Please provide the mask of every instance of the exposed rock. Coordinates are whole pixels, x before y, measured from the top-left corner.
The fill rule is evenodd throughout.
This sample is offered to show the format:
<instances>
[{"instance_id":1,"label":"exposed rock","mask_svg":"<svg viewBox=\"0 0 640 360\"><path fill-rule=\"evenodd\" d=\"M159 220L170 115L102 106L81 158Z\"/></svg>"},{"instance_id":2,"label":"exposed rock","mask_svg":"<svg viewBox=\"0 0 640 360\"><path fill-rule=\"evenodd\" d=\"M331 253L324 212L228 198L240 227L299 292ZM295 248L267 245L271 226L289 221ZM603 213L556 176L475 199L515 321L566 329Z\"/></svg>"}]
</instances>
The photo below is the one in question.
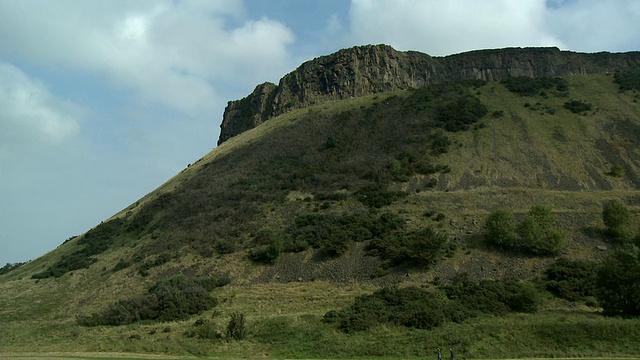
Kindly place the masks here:
<instances>
[{"instance_id":1,"label":"exposed rock","mask_svg":"<svg viewBox=\"0 0 640 360\"><path fill-rule=\"evenodd\" d=\"M602 251L606 251L608 250L607 246L602 245L598 245L597 247L596 245L596 249Z\"/></svg>"},{"instance_id":2,"label":"exposed rock","mask_svg":"<svg viewBox=\"0 0 640 360\"><path fill-rule=\"evenodd\" d=\"M250 95L240 100L230 101L225 109L218 144L291 109L304 107L324 101L342 99L389 91L414 88L433 83L439 83L450 80L473 79L496 81L512 76L527 76L534 77L602 73L640 66L640 52L618 53L598 53L590 54L561 51L557 48L512 48L475 51L442 57L433 57L416 51L400 52L387 45L369 45L344 49L330 55L320 57L306 62L292 72L284 76L277 85L270 83L259 84Z\"/></svg>"}]
</instances>

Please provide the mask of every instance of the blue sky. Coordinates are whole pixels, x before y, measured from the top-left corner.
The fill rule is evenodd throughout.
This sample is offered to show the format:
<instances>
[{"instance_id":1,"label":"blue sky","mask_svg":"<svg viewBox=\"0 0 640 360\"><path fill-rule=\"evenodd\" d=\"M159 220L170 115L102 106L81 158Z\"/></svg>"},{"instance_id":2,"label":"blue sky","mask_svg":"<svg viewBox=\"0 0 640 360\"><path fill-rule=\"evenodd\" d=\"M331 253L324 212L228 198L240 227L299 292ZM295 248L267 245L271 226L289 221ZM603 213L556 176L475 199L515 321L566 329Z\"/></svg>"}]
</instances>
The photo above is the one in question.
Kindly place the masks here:
<instances>
[{"instance_id":1,"label":"blue sky","mask_svg":"<svg viewBox=\"0 0 640 360\"><path fill-rule=\"evenodd\" d=\"M438 56L478 49L514 46L556 46L562 49L583 52L640 50L640 0L351 0L208 0L118 0L102 1L80 0L0 0L0 264L27 261L48 253L70 236L78 235L132 203L214 148L218 137L223 110L228 101L245 97L259 82L276 81L304 61L351 46L384 43L401 50L415 50Z\"/></svg>"}]
</instances>

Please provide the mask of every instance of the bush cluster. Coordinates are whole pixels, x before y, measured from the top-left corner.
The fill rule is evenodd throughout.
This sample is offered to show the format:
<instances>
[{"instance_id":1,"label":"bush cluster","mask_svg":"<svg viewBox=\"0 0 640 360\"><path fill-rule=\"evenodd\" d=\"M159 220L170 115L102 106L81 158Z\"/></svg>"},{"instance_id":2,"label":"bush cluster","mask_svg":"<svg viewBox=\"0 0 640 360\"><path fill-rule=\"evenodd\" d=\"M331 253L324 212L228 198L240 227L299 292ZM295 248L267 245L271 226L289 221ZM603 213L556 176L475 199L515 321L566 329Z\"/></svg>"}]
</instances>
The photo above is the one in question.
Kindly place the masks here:
<instances>
[{"instance_id":1,"label":"bush cluster","mask_svg":"<svg viewBox=\"0 0 640 360\"><path fill-rule=\"evenodd\" d=\"M598 270L596 285L596 296L599 303L602 307L605 315L631 317L640 317L640 248L634 244L625 244L605 260Z\"/></svg>"},{"instance_id":2,"label":"bush cluster","mask_svg":"<svg viewBox=\"0 0 640 360\"><path fill-rule=\"evenodd\" d=\"M485 238L487 242L500 248L519 252L527 254L543 256L557 255L563 250L566 245L564 234L554 227L555 217L550 208L542 206L534 206L530 210L519 223L513 214L503 209L499 209L492 212L487 219L485 223L485 227L486 231Z\"/></svg>"},{"instance_id":3,"label":"bush cluster","mask_svg":"<svg viewBox=\"0 0 640 360\"><path fill-rule=\"evenodd\" d=\"M0 269L0 275L2 275L10 272L16 269L22 265L26 263L22 262L18 262L16 263L7 263L1 268Z\"/></svg>"},{"instance_id":4,"label":"bush cluster","mask_svg":"<svg viewBox=\"0 0 640 360\"><path fill-rule=\"evenodd\" d=\"M591 261L579 260L572 260L565 258L561 258L547 268L544 274L544 285L547 290L556 296L571 301L584 301L591 297L595 296L597 272L597 264Z\"/></svg>"},{"instance_id":5,"label":"bush cluster","mask_svg":"<svg viewBox=\"0 0 640 360\"><path fill-rule=\"evenodd\" d=\"M338 310L329 311L324 316L323 321L334 325L339 329L348 333L363 331L380 324L389 324L421 329L432 329L446 322L459 322L482 313L499 314L510 312L535 312L539 307L541 301L535 288L531 284L512 281L486 281L475 283L469 280L468 276L462 275L454 280L452 284L434 291L414 287L398 288L384 288L376 291L372 294L358 297L351 306Z\"/></svg>"},{"instance_id":6,"label":"bush cluster","mask_svg":"<svg viewBox=\"0 0 640 360\"><path fill-rule=\"evenodd\" d=\"M400 199L409 195L405 192L387 190L385 186L375 184L371 185L368 185L362 188L355 193L358 200L365 205L372 208L380 208L387 206Z\"/></svg>"},{"instance_id":7,"label":"bush cluster","mask_svg":"<svg viewBox=\"0 0 640 360\"><path fill-rule=\"evenodd\" d=\"M79 315L77 319L78 324L85 326L112 325L124 325L143 320L170 321L183 319L211 308L217 305L217 300L207 293L217 287L227 285L229 277L208 277L195 278L179 275L162 280L150 287L145 295L125 300L121 300L98 312L88 315Z\"/></svg>"},{"instance_id":8,"label":"bush cluster","mask_svg":"<svg viewBox=\"0 0 640 360\"><path fill-rule=\"evenodd\" d=\"M632 70L619 71L614 73L614 81L619 87L620 91L633 90L640 90L640 69L630 69Z\"/></svg>"},{"instance_id":9,"label":"bush cluster","mask_svg":"<svg viewBox=\"0 0 640 360\"><path fill-rule=\"evenodd\" d=\"M531 283L512 280L501 280L497 281L489 280L483 280L479 282L475 282L470 279L469 275L465 273L461 273L448 285L443 288L448 298L453 300L458 304L457 307L473 316L479 313L500 314L505 314L511 312L515 312L532 313L538 310L542 302L542 300L537 289Z\"/></svg>"},{"instance_id":10,"label":"bush cluster","mask_svg":"<svg viewBox=\"0 0 640 360\"><path fill-rule=\"evenodd\" d=\"M369 254L378 256L387 261L389 265L395 265L404 264L422 266L429 265L447 253L450 249L448 246L448 234L438 231L430 227L414 231L403 232L392 232L388 233L384 236L372 240L368 247Z\"/></svg>"},{"instance_id":11,"label":"bush cluster","mask_svg":"<svg viewBox=\"0 0 640 360\"><path fill-rule=\"evenodd\" d=\"M606 228L606 232L610 240L614 242L620 243L628 241L632 238L631 222L629 212L625 205L621 202L617 200L614 200L607 203L603 206L602 218Z\"/></svg>"},{"instance_id":12,"label":"bush cluster","mask_svg":"<svg viewBox=\"0 0 640 360\"><path fill-rule=\"evenodd\" d=\"M106 251L111 245L116 237L123 231L125 222L122 218L117 218L103 223L88 231L77 243L81 248L68 255L64 256L44 271L36 274L32 275L32 279L40 279L52 277L60 277L67 273L75 270L87 268L97 260L94 256Z\"/></svg>"},{"instance_id":13,"label":"bush cluster","mask_svg":"<svg viewBox=\"0 0 640 360\"><path fill-rule=\"evenodd\" d=\"M589 111L593 108L591 104L584 101L580 101L572 100L564 103L564 108L574 113L579 114L584 112Z\"/></svg>"},{"instance_id":14,"label":"bush cluster","mask_svg":"<svg viewBox=\"0 0 640 360\"><path fill-rule=\"evenodd\" d=\"M565 79L558 77L548 77L534 78L522 76L517 77L511 77L503 79L501 83L505 85L508 90L519 95L524 96L546 95L546 91L553 90L560 94L566 94L568 91L568 84Z\"/></svg>"},{"instance_id":15,"label":"bush cluster","mask_svg":"<svg viewBox=\"0 0 640 360\"><path fill-rule=\"evenodd\" d=\"M379 215L367 213L360 214L354 213L304 214L297 217L292 225L285 230L287 243L292 245L307 244L312 247L322 249L334 255L339 255L345 252L351 243L374 239L401 228L406 223L400 216L387 212Z\"/></svg>"}]
</instances>

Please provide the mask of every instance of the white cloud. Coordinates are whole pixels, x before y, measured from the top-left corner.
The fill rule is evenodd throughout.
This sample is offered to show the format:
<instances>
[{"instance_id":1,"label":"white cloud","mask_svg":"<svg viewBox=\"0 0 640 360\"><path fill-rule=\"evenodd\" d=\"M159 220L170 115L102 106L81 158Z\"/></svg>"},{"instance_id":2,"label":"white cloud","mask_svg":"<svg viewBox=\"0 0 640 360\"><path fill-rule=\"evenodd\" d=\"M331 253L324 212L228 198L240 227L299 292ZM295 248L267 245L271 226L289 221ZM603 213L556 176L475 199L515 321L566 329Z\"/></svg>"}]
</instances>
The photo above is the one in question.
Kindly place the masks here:
<instances>
[{"instance_id":1,"label":"white cloud","mask_svg":"<svg viewBox=\"0 0 640 360\"><path fill-rule=\"evenodd\" d=\"M73 138L79 132L79 119L82 112L78 106L70 102L58 98L50 93L46 86L36 79L32 79L19 69L11 64L0 61L0 129L0 138L3 144L3 152L7 151L7 147L21 142L47 144L59 144ZM6 158L7 154L0 154L1 156Z\"/></svg>"},{"instance_id":2,"label":"white cloud","mask_svg":"<svg viewBox=\"0 0 640 360\"><path fill-rule=\"evenodd\" d=\"M466 0L432 1L410 0L400 0L392 3L378 0L353 0L350 13L352 38L357 42L387 43L403 50L417 50L426 52L432 55L443 55L477 49L516 46L544 46L561 45L560 41L544 29L544 19L545 5L544 0L521 0L517 1L503 0L470 1Z\"/></svg>"},{"instance_id":3,"label":"white cloud","mask_svg":"<svg viewBox=\"0 0 640 360\"><path fill-rule=\"evenodd\" d=\"M625 51L638 50L640 43L640 1L636 0L474 0L450 0L446 1L424 0L397 0L392 3L384 0L352 0L350 12L350 38L352 43L386 43L402 50L418 50L433 55L444 55L477 49L517 46L553 46L576 51Z\"/></svg>"},{"instance_id":4,"label":"white cloud","mask_svg":"<svg viewBox=\"0 0 640 360\"><path fill-rule=\"evenodd\" d=\"M60 1L43 3L26 1L12 2L0 0L0 32L14 35L0 39L0 57L2 52L48 66L61 66L105 75L116 85L131 90L141 100L163 104L191 114L210 112L217 95L225 91L224 84L243 85L249 88L266 78L276 80L290 67L288 47L294 40L292 32L282 23L265 18L257 20L245 20L242 1L140 1L90 2Z\"/></svg>"},{"instance_id":5,"label":"white cloud","mask_svg":"<svg viewBox=\"0 0 640 360\"><path fill-rule=\"evenodd\" d=\"M565 1L549 9L547 16L547 23L550 30L555 32L571 50L588 52L609 51L636 51L640 49L640 1L636 0L578 0L574 1Z\"/></svg>"}]
</instances>

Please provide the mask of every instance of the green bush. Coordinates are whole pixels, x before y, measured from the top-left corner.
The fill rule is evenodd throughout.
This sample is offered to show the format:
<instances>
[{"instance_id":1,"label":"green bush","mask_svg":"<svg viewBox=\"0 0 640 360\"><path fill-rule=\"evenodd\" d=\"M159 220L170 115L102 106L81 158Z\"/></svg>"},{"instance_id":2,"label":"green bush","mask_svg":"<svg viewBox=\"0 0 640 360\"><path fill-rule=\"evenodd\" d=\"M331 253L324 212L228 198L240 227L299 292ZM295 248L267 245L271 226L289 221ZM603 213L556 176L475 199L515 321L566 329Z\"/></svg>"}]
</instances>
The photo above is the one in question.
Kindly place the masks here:
<instances>
[{"instance_id":1,"label":"green bush","mask_svg":"<svg viewBox=\"0 0 640 360\"><path fill-rule=\"evenodd\" d=\"M604 223L606 227L606 231L610 238L612 240L616 242L624 242L630 240L631 236L632 236L630 228L630 218L628 210L619 200L614 200L607 203L603 206L602 217Z\"/></svg>"},{"instance_id":2,"label":"green bush","mask_svg":"<svg viewBox=\"0 0 640 360\"><path fill-rule=\"evenodd\" d=\"M572 101L565 102L563 106L564 106L564 108L571 111L571 112L579 114L584 112L589 111L592 109L592 105L589 103L583 101L579 101L571 100Z\"/></svg>"},{"instance_id":3,"label":"green bush","mask_svg":"<svg viewBox=\"0 0 640 360\"><path fill-rule=\"evenodd\" d=\"M557 229L553 227L555 220L555 216L548 207L540 206L534 206L520 223L517 228L519 238L516 242L515 249L529 254L546 256L559 254L565 248L565 236Z\"/></svg>"},{"instance_id":4,"label":"green bush","mask_svg":"<svg viewBox=\"0 0 640 360\"><path fill-rule=\"evenodd\" d=\"M516 220L513 214L503 209L497 209L490 214L485 223L486 234L486 238L489 243L501 248L508 249L514 248L516 243Z\"/></svg>"},{"instance_id":5,"label":"green bush","mask_svg":"<svg viewBox=\"0 0 640 360\"><path fill-rule=\"evenodd\" d=\"M222 339L222 335L217 329L214 323L208 320L198 319L192 326L189 330L186 331L185 336L202 340L215 340Z\"/></svg>"},{"instance_id":6,"label":"green bush","mask_svg":"<svg viewBox=\"0 0 640 360\"><path fill-rule=\"evenodd\" d=\"M294 249L302 243L312 247L322 249L333 255L340 255L345 252L353 241L358 242L380 237L403 226L405 221L397 215L389 213L384 213L378 216L370 214L355 214L345 213L339 214L335 213L323 214L310 213L298 216L294 221L284 232L283 236L287 239L285 249Z\"/></svg>"},{"instance_id":7,"label":"green bush","mask_svg":"<svg viewBox=\"0 0 640 360\"><path fill-rule=\"evenodd\" d=\"M352 305L344 309L330 311L324 315L323 321L335 325L341 330L348 333L363 331L380 324L388 324L423 329L432 329L442 324L445 320L446 298L439 292L432 292L415 287L405 288L384 288L376 291L372 294L358 297Z\"/></svg>"},{"instance_id":8,"label":"green bush","mask_svg":"<svg viewBox=\"0 0 640 360\"><path fill-rule=\"evenodd\" d=\"M520 312L531 313L535 312L540 308L542 301L538 291L530 283L511 280L504 280L498 281L488 280L484 280L477 282L472 281L467 273L460 273L451 283L443 288L448 298L455 301L470 314L485 313L498 315L513 312Z\"/></svg>"},{"instance_id":9,"label":"green bush","mask_svg":"<svg viewBox=\"0 0 640 360\"><path fill-rule=\"evenodd\" d=\"M340 310L329 311L324 316L323 321L332 324L346 333L364 331L380 324L388 324L420 329L432 329L446 322L461 322L480 313L497 314L505 314L509 312L536 312L541 304L541 298L533 284L513 281L483 281L479 283L472 282L466 274L461 274L441 290L431 291L415 287L397 288L383 288L371 294L358 297L353 304Z\"/></svg>"},{"instance_id":10,"label":"green bush","mask_svg":"<svg viewBox=\"0 0 640 360\"><path fill-rule=\"evenodd\" d=\"M510 91L522 96L534 96L539 94L544 90L554 90L561 94L568 92L568 84L565 79L557 77L548 77L536 78L521 76L518 77L511 77L501 80L501 83Z\"/></svg>"},{"instance_id":11,"label":"green bush","mask_svg":"<svg viewBox=\"0 0 640 360\"><path fill-rule=\"evenodd\" d=\"M143 320L170 321L183 319L211 308L217 305L217 300L207 293L215 287L225 283L224 277L218 278L205 277L199 278L193 278L179 275L159 281L149 288L145 295L118 301L114 304L89 316L83 315L78 316L77 321L80 325L87 326L110 325L124 325Z\"/></svg>"},{"instance_id":12,"label":"green bush","mask_svg":"<svg viewBox=\"0 0 640 360\"><path fill-rule=\"evenodd\" d=\"M271 263L275 263L281 256L285 249L285 244L283 240L277 237L272 237L268 244L256 247L250 250L249 255L250 259L256 262Z\"/></svg>"},{"instance_id":13,"label":"green bush","mask_svg":"<svg viewBox=\"0 0 640 360\"><path fill-rule=\"evenodd\" d=\"M1 268L0 269L0 275L2 275L10 272L16 269L25 263L23 262L19 262L17 263L7 263Z\"/></svg>"},{"instance_id":14,"label":"green bush","mask_svg":"<svg viewBox=\"0 0 640 360\"><path fill-rule=\"evenodd\" d=\"M448 241L448 237L446 233L440 232L430 227L415 231L403 232L394 232L390 233L385 236L372 240L368 247L368 254L378 256L388 261L390 265L394 265L405 264L422 266L431 264L444 255L448 248L446 245Z\"/></svg>"},{"instance_id":15,"label":"green bush","mask_svg":"<svg viewBox=\"0 0 640 360\"><path fill-rule=\"evenodd\" d=\"M550 208L542 206L534 206L518 224L513 214L505 210L499 209L491 213L485 224L486 233L485 238L487 242L502 249L515 251L527 254L542 256L558 255L566 246L565 235L553 226L555 218Z\"/></svg>"},{"instance_id":16,"label":"green bush","mask_svg":"<svg viewBox=\"0 0 640 360\"><path fill-rule=\"evenodd\" d=\"M635 90L640 90L640 69L630 69L632 70L618 71L614 73L614 81L619 87L620 91Z\"/></svg>"},{"instance_id":17,"label":"green bush","mask_svg":"<svg viewBox=\"0 0 640 360\"><path fill-rule=\"evenodd\" d=\"M544 277L544 284L545 288L556 296L571 301L586 300L591 297L595 296L597 272L597 267L594 262L582 260L572 260L565 258L561 258L545 270Z\"/></svg>"},{"instance_id":18,"label":"green bush","mask_svg":"<svg viewBox=\"0 0 640 360\"><path fill-rule=\"evenodd\" d=\"M607 174L614 177L623 177L625 173L624 168L621 166L617 164L614 164L611 168L610 172Z\"/></svg>"},{"instance_id":19,"label":"green bush","mask_svg":"<svg viewBox=\"0 0 640 360\"><path fill-rule=\"evenodd\" d=\"M369 185L362 188L356 192L357 199L363 204L372 208L380 208L387 206L400 199L408 195L406 192L398 191L387 191L385 186L377 185Z\"/></svg>"},{"instance_id":20,"label":"green bush","mask_svg":"<svg viewBox=\"0 0 640 360\"><path fill-rule=\"evenodd\" d=\"M640 316L640 248L632 244L625 244L622 248L616 251L604 261L597 274L596 295L605 315L615 316L636 317Z\"/></svg>"}]
</instances>

